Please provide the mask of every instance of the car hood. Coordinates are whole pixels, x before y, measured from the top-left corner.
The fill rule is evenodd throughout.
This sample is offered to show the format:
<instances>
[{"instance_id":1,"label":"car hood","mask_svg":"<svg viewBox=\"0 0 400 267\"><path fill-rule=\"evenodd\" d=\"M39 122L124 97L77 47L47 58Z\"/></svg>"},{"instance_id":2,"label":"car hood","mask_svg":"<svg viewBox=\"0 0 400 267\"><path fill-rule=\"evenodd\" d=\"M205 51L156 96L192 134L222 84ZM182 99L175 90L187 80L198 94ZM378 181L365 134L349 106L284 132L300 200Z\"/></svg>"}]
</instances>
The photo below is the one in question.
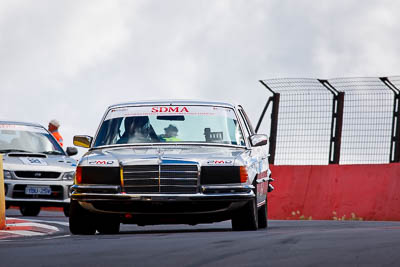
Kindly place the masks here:
<instances>
[{"instance_id":1,"label":"car hood","mask_svg":"<svg viewBox=\"0 0 400 267\"><path fill-rule=\"evenodd\" d=\"M200 164L200 166L227 165L243 165L248 159L249 155L249 151L244 148L213 146L196 146L170 146L148 147L118 147L93 150L84 155L84 156L79 163L80 166L104 166L137 165L168 164Z\"/></svg>"},{"instance_id":2,"label":"car hood","mask_svg":"<svg viewBox=\"0 0 400 267\"><path fill-rule=\"evenodd\" d=\"M52 171L61 172L74 171L76 168L77 162L75 159L62 155L48 155L42 154L20 153L9 153L3 155L3 166L4 170L14 171L18 170L23 171L35 170L36 171Z\"/></svg>"}]
</instances>

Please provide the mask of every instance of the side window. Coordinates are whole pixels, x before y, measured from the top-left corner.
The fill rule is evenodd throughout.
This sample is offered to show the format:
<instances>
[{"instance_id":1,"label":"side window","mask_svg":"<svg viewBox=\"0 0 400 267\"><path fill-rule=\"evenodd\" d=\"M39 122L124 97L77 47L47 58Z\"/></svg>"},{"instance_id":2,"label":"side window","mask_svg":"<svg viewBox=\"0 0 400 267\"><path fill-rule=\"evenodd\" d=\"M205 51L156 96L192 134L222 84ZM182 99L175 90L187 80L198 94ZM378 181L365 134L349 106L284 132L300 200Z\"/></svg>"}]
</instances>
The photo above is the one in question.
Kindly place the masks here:
<instances>
[{"instance_id":1,"label":"side window","mask_svg":"<svg viewBox=\"0 0 400 267\"><path fill-rule=\"evenodd\" d=\"M242 127L243 135L243 137L246 141L250 135L250 132L248 127L247 124L246 124L243 116L239 109L238 110L238 123L240 123Z\"/></svg>"},{"instance_id":2,"label":"side window","mask_svg":"<svg viewBox=\"0 0 400 267\"><path fill-rule=\"evenodd\" d=\"M254 134L254 130L246 114L242 108L240 108L239 111L239 113L244 124L249 135L249 136Z\"/></svg>"},{"instance_id":3,"label":"side window","mask_svg":"<svg viewBox=\"0 0 400 267\"><path fill-rule=\"evenodd\" d=\"M96 138L94 145L94 147L99 146L106 145L115 144L120 137L119 129L120 129L122 118L113 118L115 119L110 119L102 122L101 126Z\"/></svg>"}]
</instances>

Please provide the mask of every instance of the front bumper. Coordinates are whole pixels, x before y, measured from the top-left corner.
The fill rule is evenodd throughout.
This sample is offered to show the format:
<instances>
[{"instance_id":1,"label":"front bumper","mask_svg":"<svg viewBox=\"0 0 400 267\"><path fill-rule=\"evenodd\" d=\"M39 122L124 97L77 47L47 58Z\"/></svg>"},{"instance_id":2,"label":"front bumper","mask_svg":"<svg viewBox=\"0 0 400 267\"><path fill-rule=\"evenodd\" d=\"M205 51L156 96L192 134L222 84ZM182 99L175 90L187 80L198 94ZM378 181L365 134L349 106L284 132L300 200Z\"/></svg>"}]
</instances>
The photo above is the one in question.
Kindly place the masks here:
<instances>
[{"instance_id":1,"label":"front bumper","mask_svg":"<svg viewBox=\"0 0 400 267\"><path fill-rule=\"evenodd\" d=\"M221 185L205 186L207 185L201 186L200 193L190 194L155 193L149 194L150 193L142 194L129 194L122 192L120 186L92 185L73 185L71 188L71 198L75 200L91 202L96 201L113 201L111 200L120 201L190 201L215 200L246 201L255 197L254 190L253 192L254 186L250 185L245 185L227 186Z\"/></svg>"},{"instance_id":2,"label":"front bumper","mask_svg":"<svg viewBox=\"0 0 400 267\"><path fill-rule=\"evenodd\" d=\"M105 213L134 214L208 214L226 212L236 209L255 197L253 185L241 185L227 186L223 185L203 186L200 187L199 193L191 194L154 193L150 194L127 194L121 191L119 186L85 185L73 185L71 188L71 199L79 201L83 207L94 212Z\"/></svg>"},{"instance_id":3,"label":"front bumper","mask_svg":"<svg viewBox=\"0 0 400 267\"><path fill-rule=\"evenodd\" d=\"M26 203L33 203L38 204L41 206L57 206L62 207L68 205L70 202L69 193L70 195L70 188L72 185L72 181L64 180L44 180L22 179L7 179L4 181L5 187L5 199L8 205L20 205ZM25 195L25 187L29 185L30 186L49 186L52 190L51 195Z\"/></svg>"}]
</instances>

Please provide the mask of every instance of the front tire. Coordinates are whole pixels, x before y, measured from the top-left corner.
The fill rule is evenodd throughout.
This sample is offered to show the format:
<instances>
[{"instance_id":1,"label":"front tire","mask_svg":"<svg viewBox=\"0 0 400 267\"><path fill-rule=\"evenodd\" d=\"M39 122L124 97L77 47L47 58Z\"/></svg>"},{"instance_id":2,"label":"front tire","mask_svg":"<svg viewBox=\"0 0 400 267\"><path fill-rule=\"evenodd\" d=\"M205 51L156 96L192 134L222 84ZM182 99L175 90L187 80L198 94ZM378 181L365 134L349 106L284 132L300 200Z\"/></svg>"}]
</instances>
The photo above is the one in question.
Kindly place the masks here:
<instances>
[{"instance_id":1,"label":"front tire","mask_svg":"<svg viewBox=\"0 0 400 267\"><path fill-rule=\"evenodd\" d=\"M75 235L91 235L95 234L96 230L95 221L95 215L91 213L87 210L82 207L81 206L78 201L74 200L71 200L69 214L69 228L71 233Z\"/></svg>"},{"instance_id":2,"label":"front tire","mask_svg":"<svg viewBox=\"0 0 400 267\"><path fill-rule=\"evenodd\" d=\"M120 229L120 220L119 216L111 216L103 215L98 217L96 221L97 221L97 231L101 234L118 234Z\"/></svg>"},{"instance_id":3,"label":"front tire","mask_svg":"<svg viewBox=\"0 0 400 267\"><path fill-rule=\"evenodd\" d=\"M70 204L69 204L63 207L64 216L65 215L67 217L69 217Z\"/></svg>"},{"instance_id":4,"label":"front tire","mask_svg":"<svg viewBox=\"0 0 400 267\"><path fill-rule=\"evenodd\" d=\"M232 218L232 227L233 231L254 231L258 229L258 214L256 202L256 201L255 197L254 199L246 203L245 205L235 212Z\"/></svg>"},{"instance_id":5,"label":"front tire","mask_svg":"<svg viewBox=\"0 0 400 267\"><path fill-rule=\"evenodd\" d=\"M23 216L37 216L40 212L41 207L39 206L30 204L26 204L19 207L20 211Z\"/></svg>"}]
</instances>

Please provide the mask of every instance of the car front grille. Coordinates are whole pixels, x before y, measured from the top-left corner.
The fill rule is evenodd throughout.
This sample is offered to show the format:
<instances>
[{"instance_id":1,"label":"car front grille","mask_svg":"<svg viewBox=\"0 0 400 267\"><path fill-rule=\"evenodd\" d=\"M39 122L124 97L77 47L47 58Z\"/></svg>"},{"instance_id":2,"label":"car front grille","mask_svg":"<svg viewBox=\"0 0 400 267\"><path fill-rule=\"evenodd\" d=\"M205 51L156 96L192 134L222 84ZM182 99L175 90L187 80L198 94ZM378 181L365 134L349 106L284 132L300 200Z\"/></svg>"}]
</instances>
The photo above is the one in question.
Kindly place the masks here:
<instances>
[{"instance_id":1,"label":"car front grille","mask_svg":"<svg viewBox=\"0 0 400 267\"><path fill-rule=\"evenodd\" d=\"M36 171L15 171L15 175L20 178L33 179L55 179L59 178L61 173L59 172L54 172Z\"/></svg>"},{"instance_id":2,"label":"car front grille","mask_svg":"<svg viewBox=\"0 0 400 267\"><path fill-rule=\"evenodd\" d=\"M194 193L198 192L198 181L199 171L197 165L132 165L123 167L123 179L125 192L130 193L178 193L176 194Z\"/></svg>"}]
</instances>

